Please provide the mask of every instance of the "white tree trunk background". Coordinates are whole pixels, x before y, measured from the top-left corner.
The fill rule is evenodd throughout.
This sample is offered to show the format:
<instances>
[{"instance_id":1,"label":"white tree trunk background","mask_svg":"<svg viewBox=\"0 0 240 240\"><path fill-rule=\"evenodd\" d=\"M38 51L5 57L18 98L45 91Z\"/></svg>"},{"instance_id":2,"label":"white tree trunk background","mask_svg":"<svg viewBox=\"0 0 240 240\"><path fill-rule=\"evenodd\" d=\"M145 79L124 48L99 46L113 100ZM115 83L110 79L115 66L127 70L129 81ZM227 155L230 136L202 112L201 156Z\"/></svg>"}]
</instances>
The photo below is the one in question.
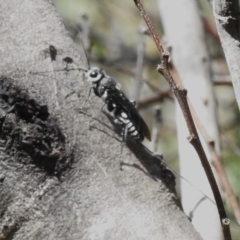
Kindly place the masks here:
<instances>
[{"instance_id":1,"label":"white tree trunk background","mask_svg":"<svg viewBox=\"0 0 240 240\"><path fill-rule=\"evenodd\" d=\"M154 156L137 143L128 143L133 153L125 147L122 157L123 162L130 164L137 164L143 169L142 162L146 169L142 171L135 167L123 166L123 171L119 170L119 156L121 145L114 137L118 137L113 131L97 121L93 124L99 129L88 130L89 117L76 111L83 102L88 92L80 73L76 71L65 72L52 70L63 69L65 65L62 59L70 56L78 67L86 68L86 61L85 56L81 55L68 35L51 1L43 0L9 0L0 2L0 32L1 38L0 53L1 57L0 68L1 74L12 78L14 83L28 90L29 95L37 101L48 106L50 116L58 121L52 125L59 126L65 138L65 150L70 156L73 151L73 162L70 168L63 172L60 179L55 176L50 176L43 170L34 165L34 158L31 163L19 161L23 156L10 155L6 152L4 146L0 148L0 189L1 193L0 204L0 240L12 239L16 240L83 239L112 239L116 240L121 239L174 239L201 239L183 212L177 207L175 195L164 185L172 186L174 182L169 171L163 168ZM88 114L98 113L102 102L94 97ZM48 49L50 44L57 48L57 60L51 62ZM113 129L106 115L100 114L99 118ZM75 94L71 94L72 88L80 92L80 98ZM6 113L8 117L15 115L14 114ZM34 125L26 124L29 129ZM149 177L150 171L153 178Z\"/></svg>"},{"instance_id":2,"label":"white tree trunk background","mask_svg":"<svg viewBox=\"0 0 240 240\"><path fill-rule=\"evenodd\" d=\"M188 0L158 0L159 6L160 14L164 28L165 36L167 43L171 48L171 55L173 63L179 75L184 87L188 92L188 98L200 121L206 130L210 138L209 141L214 143L217 153L220 154L220 147L215 97L212 84L210 66L203 29L198 7L196 1ZM176 106L176 118L178 138L180 169L181 175L194 185L192 186L182 178L181 183L182 204L185 212L192 220L193 225L203 238L210 240L223 238L218 212L216 206L212 202L207 199L197 190L193 186L199 189L209 197L214 200L212 192L199 158L195 150L187 140L189 133L181 110L178 104ZM200 133L199 135L205 151L209 160L212 161L210 153L206 143Z\"/></svg>"}]
</instances>

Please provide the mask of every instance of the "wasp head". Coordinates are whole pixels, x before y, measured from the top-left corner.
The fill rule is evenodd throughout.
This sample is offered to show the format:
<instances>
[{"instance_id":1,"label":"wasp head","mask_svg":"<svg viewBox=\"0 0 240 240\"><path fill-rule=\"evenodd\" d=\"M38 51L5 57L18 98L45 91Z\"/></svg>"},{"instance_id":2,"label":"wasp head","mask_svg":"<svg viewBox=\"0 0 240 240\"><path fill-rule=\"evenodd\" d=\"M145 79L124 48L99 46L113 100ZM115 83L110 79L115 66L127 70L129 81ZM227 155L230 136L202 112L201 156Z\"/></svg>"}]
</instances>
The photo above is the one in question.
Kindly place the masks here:
<instances>
[{"instance_id":1,"label":"wasp head","mask_svg":"<svg viewBox=\"0 0 240 240\"><path fill-rule=\"evenodd\" d=\"M96 68L92 68L86 72L88 73L85 74L85 78L86 77L88 82L92 83L96 83L102 80L106 75L106 73L101 69L94 67Z\"/></svg>"}]
</instances>

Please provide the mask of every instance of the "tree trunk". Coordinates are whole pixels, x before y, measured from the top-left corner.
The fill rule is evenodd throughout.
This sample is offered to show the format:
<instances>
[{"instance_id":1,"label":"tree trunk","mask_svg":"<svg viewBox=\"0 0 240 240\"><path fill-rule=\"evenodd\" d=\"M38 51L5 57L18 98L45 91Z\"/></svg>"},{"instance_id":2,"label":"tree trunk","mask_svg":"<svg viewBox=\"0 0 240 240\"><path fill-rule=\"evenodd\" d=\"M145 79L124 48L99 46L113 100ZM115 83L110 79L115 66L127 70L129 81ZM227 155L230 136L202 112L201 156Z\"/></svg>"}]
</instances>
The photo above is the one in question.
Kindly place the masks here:
<instances>
[{"instance_id":1,"label":"tree trunk","mask_svg":"<svg viewBox=\"0 0 240 240\"><path fill-rule=\"evenodd\" d=\"M88 93L87 88L83 81L81 71L63 71L66 64L62 59L69 57L75 61L67 68L87 68L84 54L80 55L61 22L52 3L46 0L10 0L1 2L0 7L1 60L0 67L2 77L0 83L1 88L0 109L1 142L0 155L0 187L1 191L0 208L0 239L42 239L116 239L200 239L185 215L177 206L174 191L174 178L171 172L161 164L161 158L155 156L140 144L129 140L120 159L125 163L120 171L119 162L121 144L109 117L103 114L98 115L90 131L88 127L91 116L98 113L102 105L101 100L92 95L90 107L84 110L87 114L80 113L77 109L81 106Z\"/></svg>"},{"instance_id":2,"label":"tree trunk","mask_svg":"<svg viewBox=\"0 0 240 240\"><path fill-rule=\"evenodd\" d=\"M240 22L239 13L240 9L238 0L212 0L211 3L213 8L213 12L218 32L221 42L229 70L231 77L235 94L239 109L240 109Z\"/></svg>"}]
</instances>

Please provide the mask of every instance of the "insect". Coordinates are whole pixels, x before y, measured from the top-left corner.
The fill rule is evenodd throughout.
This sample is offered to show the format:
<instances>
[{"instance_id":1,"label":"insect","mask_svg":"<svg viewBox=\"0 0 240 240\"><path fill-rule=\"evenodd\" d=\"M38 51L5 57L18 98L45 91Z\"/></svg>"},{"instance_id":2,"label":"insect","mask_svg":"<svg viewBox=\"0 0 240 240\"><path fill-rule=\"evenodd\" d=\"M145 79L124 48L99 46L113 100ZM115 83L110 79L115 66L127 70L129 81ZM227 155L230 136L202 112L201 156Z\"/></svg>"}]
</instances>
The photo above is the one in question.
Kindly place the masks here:
<instances>
[{"instance_id":1,"label":"insect","mask_svg":"<svg viewBox=\"0 0 240 240\"><path fill-rule=\"evenodd\" d=\"M115 118L114 122L122 126L122 134L123 140L124 142L129 134L133 139L139 141L143 141L145 136L151 142L151 135L149 130L145 122L138 112L135 106L135 102L129 100L124 94L117 83L113 78L108 75L101 69L94 67L89 70L84 74L87 80L91 85L91 89L93 89L95 95L102 99L104 103L103 107L106 105L108 111L113 113Z\"/></svg>"}]
</instances>

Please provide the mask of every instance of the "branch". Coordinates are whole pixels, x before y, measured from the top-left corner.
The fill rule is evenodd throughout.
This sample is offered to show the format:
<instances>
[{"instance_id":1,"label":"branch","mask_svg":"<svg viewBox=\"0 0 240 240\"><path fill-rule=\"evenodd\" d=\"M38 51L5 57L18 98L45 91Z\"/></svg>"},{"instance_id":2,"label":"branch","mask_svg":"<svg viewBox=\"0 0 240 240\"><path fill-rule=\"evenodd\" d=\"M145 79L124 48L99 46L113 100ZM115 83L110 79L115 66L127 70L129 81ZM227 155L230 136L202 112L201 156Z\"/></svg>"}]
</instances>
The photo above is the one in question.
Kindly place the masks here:
<instances>
[{"instance_id":1,"label":"branch","mask_svg":"<svg viewBox=\"0 0 240 240\"><path fill-rule=\"evenodd\" d=\"M205 128L204 127L201 123L194 109L190 102L191 111L198 128L202 135L206 143L210 153L213 160L212 163L216 170L221 185L231 206L233 214L234 214L239 225L240 223L240 208L238 199L233 190L229 182L226 172L225 172L221 157L217 154L214 144L210 139Z\"/></svg>"},{"instance_id":2,"label":"branch","mask_svg":"<svg viewBox=\"0 0 240 240\"><path fill-rule=\"evenodd\" d=\"M231 77L228 75L214 75L213 78L213 82L215 86L232 86L232 84Z\"/></svg>"},{"instance_id":3,"label":"branch","mask_svg":"<svg viewBox=\"0 0 240 240\"><path fill-rule=\"evenodd\" d=\"M171 99L172 101L171 93L171 89L168 89L164 90L159 90L151 96L140 101L138 105L138 109L142 109L148 107L148 106L157 102L163 102L165 98Z\"/></svg>"},{"instance_id":4,"label":"branch","mask_svg":"<svg viewBox=\"0 0 240 240\"><path fill-rule=\"evenodd\" d=\"M204 15L202 18L204 27L206 31L214 40L217 44L220 44L221 43L220 40L217 30L215 26L212 22L208 17Z\"/></svg>"},{"instance_id":5,"label":"branch","mask_svg":"<svg viewBox=\"0 0 240 240\"><path fill-rule=\"evenodd\" d=\"M151 34L158 50L160 56L161 62L157 69L165 78L169 84L171 89L173 92L182 110L190 135L188 139L195 149L200 159L206 174L215 198L220 218L221 225L223 230L224 240L230 240L231 236L229 226L229 221L226 214L221 196L215 179L211 168L203 148L201 143L188 105L187 98L187 90L181 88L177 85L170 72L169 67L169 53L164 49L160 40L147 13L144 8L140 0L134 0L135 3L141 15L149 28Z\"/></svg>"}]
</instances>

